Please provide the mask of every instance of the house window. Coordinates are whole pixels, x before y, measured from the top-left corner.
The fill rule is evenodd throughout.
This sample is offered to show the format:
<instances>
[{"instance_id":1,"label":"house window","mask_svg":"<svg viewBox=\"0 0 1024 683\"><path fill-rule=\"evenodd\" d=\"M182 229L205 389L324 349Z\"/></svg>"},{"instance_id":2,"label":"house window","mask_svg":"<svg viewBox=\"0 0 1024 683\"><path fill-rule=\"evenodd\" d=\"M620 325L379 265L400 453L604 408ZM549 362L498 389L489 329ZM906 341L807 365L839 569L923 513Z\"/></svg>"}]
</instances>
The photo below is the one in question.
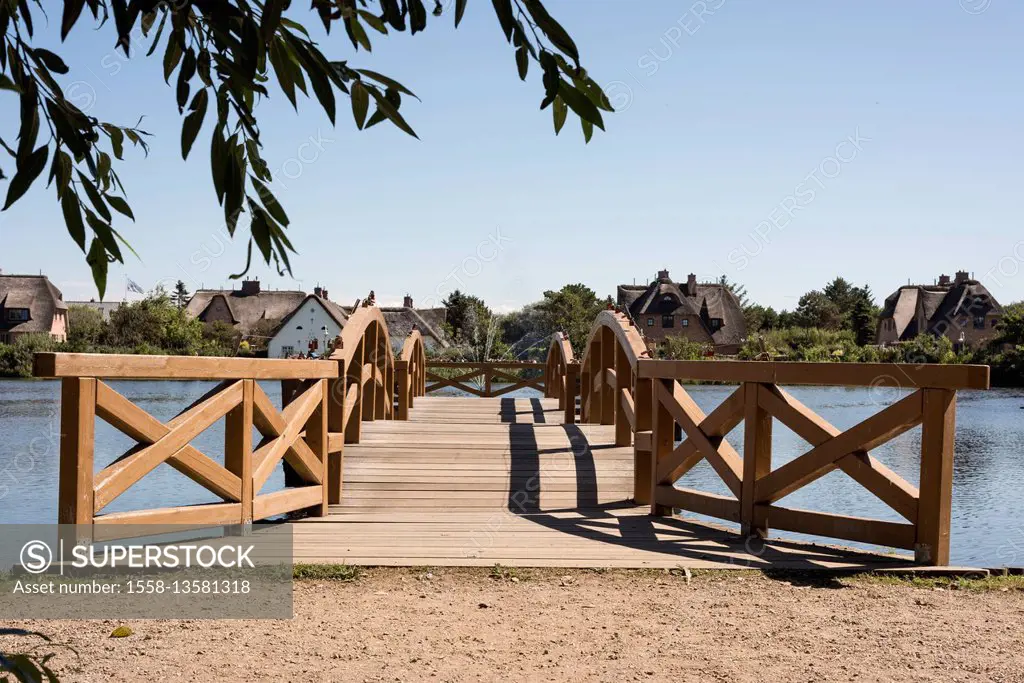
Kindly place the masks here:
<instances>
[{"instance_id":1,"label":"house window","mask_svg":"<svg viewBox=\"0 0 1024 683\"><path fill-rule=\"evenodd\" d=\"M653 317L648 317L647 320L647 326L652 327L654 326L655 321Z\"/></svg>"},{"instance_id":2,"label":"house window","mask_svg":"<svg viewBox=\"0 0 1024 683\"><path fill-rule=\"evenodd\" d=\"M722 320L720 319L714 318L710 320L712 330L716 330L720 329L722 325Z\"/></svg>"},{"instance_id":3,"label":"house window","mask_svg":"<svg viewBox=\"0 0 1024 683\"><path fill-rule=\"evenodd\" d=\"M12 322L23 322L29 320L29 313L28 309L20 308L12 308L6 310L6 320Z\"/></svg>"},{"instance_id":4,"label":"house window","mask_svg":"<svg viewBox=\"0 0 1024 683\"><path fill-rule=\"evenodd\" d=\"M690 322L689 319L685 318L681 321L682 328L683 327L688 327Z\"/></svg>"},{"instance_id":5,"label":"house window","mask_svg":"<svg viewBox=\"0 0 1024 683\"><path fill-rule=\"evenodd\" d=\"M997 327L999 320L995 318L994 317L991 321L991 327L993 328Z\"/></svg>"},{"instance_id":6,"label":"house window","mask_svg":"<svg viewBox=\"0 0 1024 683\"><path fill-rule=\"evenodd\" d=\"M9 343L9 340L8 335L9 334L0 332L0 343Z\"/></svg>"},{"instance_id":7,"label":"house window","mask_svg":"<svg viewBox=\"0 0 1024 683\"><path fill-rule=\"evenodd\" d=\"M985 329L985 320L984 316L976 316L974 319L974 325L975 329Z\"/></svg>"},{"instance_id":8,"label":"house window","mask_svg":"<svg viewBox=\"0 0 1024 683\"><path fill-rule=\"evenodd\" d=\"M281 351L282 357L287 357L294 354L294 346L290 345L283 345Z\"/></svg>"},{"instance_id":9,"label":"house window","mask_svg":"<svg viewBox=\"0 0 1024 683\"><path fill-rule=\"evenodd\" d=\"M662 328L674 328L674 317L671 315L662 315Z\"/></svg>"}]
</instances>

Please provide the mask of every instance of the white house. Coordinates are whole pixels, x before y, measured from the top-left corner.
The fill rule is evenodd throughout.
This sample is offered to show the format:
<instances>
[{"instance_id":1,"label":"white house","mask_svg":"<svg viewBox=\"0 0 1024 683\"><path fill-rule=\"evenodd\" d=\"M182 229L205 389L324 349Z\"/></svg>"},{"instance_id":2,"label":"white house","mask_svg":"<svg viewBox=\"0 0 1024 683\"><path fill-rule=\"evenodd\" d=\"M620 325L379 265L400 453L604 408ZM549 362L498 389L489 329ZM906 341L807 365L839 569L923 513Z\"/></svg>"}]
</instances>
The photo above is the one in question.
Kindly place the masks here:
<instances>
[{"instance_id":1,"label":"white house","mask_svg":"<svg viewBox=\"0 0 1024 683\"><path fill-rule=\"evenodd\" d=\"M290 313L284 318L277 331L268 343L268 358L286 358L293 355L315 353L319 358L329 342L339 335L347 319L345 312L338 306L320 294L327 294L321 290L316 293L308 296Z\"/></svg>"}]
</instances>

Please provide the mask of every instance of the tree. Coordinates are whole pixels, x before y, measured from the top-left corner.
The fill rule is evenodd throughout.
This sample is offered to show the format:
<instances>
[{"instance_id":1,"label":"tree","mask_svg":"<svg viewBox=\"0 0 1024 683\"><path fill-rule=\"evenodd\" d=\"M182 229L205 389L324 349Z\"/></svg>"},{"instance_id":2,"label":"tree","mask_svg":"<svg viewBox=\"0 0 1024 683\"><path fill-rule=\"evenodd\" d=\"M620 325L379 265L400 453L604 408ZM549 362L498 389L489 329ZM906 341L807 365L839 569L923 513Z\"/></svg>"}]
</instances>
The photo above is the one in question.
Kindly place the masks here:
<instances>
[{"instance_id":1,"label":"tree","mask_svg":"<svg viewBox=\"0 0 1024 683\"><path fill-rule=\"evenodd\" d=\"M1024 305L1017 303L1005 307L1003 316L997 324L997 335L993 340L994 344L1024 345Z\"/></svg>"},{"instance_id":2,"label":"tree","mask_svg":"<svg viewBox=\"0 0 1024 683\"><path fill-rule=\"evenodd\" d=\"M854 333L857 344L863 346L875 343L877 325L880 312L879 308L875 305L873 293L868 285L852 289L852 306L848 318L848 328Z\"/></svg>"},{"instance_id":3,"label":"tree","mask_svg":"<svg viewBox=\"0 0 1024 683\"><path fill-rule=\"evenodd\" d=\"M575 353L581 354L589 336L590 331L596 317L602 310L606 309L611 301L610 296L603 299L599 298L595 291L581 283L564 285L560 290L554 291L549 290L543 293L544 299L536 305L543 315L543 331L546 338L558 331L566 332Z\"/></svg>"},{"instance_id":4,"label":"tree","mask_svg":"<svg viewBox=\"0 0 1024 683\"><path fill-rule=\"evenodd\" d=\"M747 292L744 286L741 284L730 281L727 276L724 274L719 277L717 283L727 289L736 296L740 304L741 308L745 309L751 305Z\"/></svg>"},{"instance_id":5,"label":"tree","mask_svg":"<svg viewBox=\"0 0 1024 683\"><path fill-rule=\"evenodd\" d=\"M59 22L62 41L77 27L87 6L96 28L113 27L112 43L128 56L148 45L147 56L162 48L164 81L174 76L177 106L184 118L181 133L181 156L189 154L210 111L210 161L214 187L229 233L233 235L246 213L249 234L247 272L254 242L263 261L290 273L289 252L295 252L286 234L288 215L268 187L273 178L263 157L256 102L271 97L271 79L297 109L297 93L315 96L333 125L337 110L336 92L349 97L355 126L362 129L387 121L411 136L417 135L400 112L403 96L416 97L410 89L386 75L325 56L307 29L295 20L288 0L229 0L168 3L157 0L64 0ZM62 58L35 38L35 23L49 18L38 0L0 0L0 90L17 99L20 121L17 145L1 144L13 160L0 167L0 180L11 173L3 209L18 201L47 168L69 234L85 255L101 297L105 293L108 261L123 262L122 246L131 249L115 227L114 213L135 220L113 160L122 161L126 142L147 152L149 131L95 119L70 102L57 78L71 71ZM571 110L579 119L588 142L595 126L604 129L601 111L613 111L607 97L581 64L578 49L568 32L550 15L541 0L492 0L500 28L514 49L519 78L526 80L531 61L540 65L544 90L541 109L551 108L557 135ZM426 29L428 12L422 0L313 0L312 7L327 33L340 23L355 52L371 50L370 32L409 31L414 35ZM466 10L467 0L454 0L454 23L458 26ZM440 1L434 0L434 17L445 11Z\"/></svg>"},{"instance_id":6,"label":"tree","mask_svg":"<svg viewBox=\"0 0 1024 683\"><path fill-rule=\"evenodd\" d=\"M184 282L180 280L177 280L174 291L170 297L171 301L180 309L183 309L187 304L190 298L190 294Z\"/></svg>"},{"instance_id":7,"label":"tree","mask_svg":"<svg viewBox=\"0 0 1024 683\"><path fill-rule=\"evenodd\" d=\"M771 307L766 307L759 304L752 304L743 308L743 313L748 335L751 335L761 330L765 330L776 329L779 325L779 314Z\"/></svg>"},{"instance_id":8,"label":"tree","mask_svg":"<svg viewBox=\"0 0 1024 683\"><path fill-rule=\"evenodd\" d=\"M795 314L796 324L802 327L809 328L815 327L827 330L837 330L842 328L843 316L838 306L823 292L817 290L813 290L801 297Z\"/></svg>"},{"instance_id":9,"label":"tree","mask_svg":"<svg viewBox=\"0 0 1024 683\"><path fill-rule=\"evenodd\" d=\"M500 321L479 297L465 294L456 289L441 303L446 309L445 329L448 335L461 350L462 355L472 360L483 360L503 356L506 349L499 334Z\"/></svg>"},{"instance_id":10,"label":"tree","mask_svg":"<svg viewBox=\"0 0 1024 683\"><path fill-rule=\"evenodd\" d=\"M105 331L105 324L102 313L94 308L80 305L72 305L68 307L67 342L70 351L88 351L101 342Z\"/></svg>"}]
</instances>

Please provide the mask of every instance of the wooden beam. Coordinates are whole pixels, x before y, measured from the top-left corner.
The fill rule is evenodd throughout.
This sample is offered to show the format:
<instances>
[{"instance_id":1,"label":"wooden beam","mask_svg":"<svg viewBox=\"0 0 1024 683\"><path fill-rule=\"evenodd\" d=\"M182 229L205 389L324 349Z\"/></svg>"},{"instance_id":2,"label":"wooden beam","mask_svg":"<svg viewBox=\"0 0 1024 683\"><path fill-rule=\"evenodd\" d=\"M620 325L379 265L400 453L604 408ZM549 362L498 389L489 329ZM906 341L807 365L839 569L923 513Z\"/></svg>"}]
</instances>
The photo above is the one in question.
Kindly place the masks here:
<instances>
[{"instance_id":1,"label":"wooden beam","mask_svg":"<svg viewBox=\"0 0 1024 683\"><path fill-rule=\"evenodd\" d=\"M663 396L670 395L671 388L664 386L670 382L674 384L674 380L654 380L652 395L652 414L651 457L652 461L651 472L652 479L650 487L651 495L651 515L656 516L671 516L672 508L659 503L655 492L660 482L657 478L657 473L660 468L661 461L673 451L675 421L671 413L664 403Z\"/></svg>"},{"instance_id":2,"label":"wooden beam","mask_svg":"<svg viewBox=\"0 0 1024 683\"><path fill-rule=\"evenodd\" d=\"M722 439L743 420L744 412L744 397L743 388L739 387L700 422L699 429L711 439ZM657 474L659 483L673 484L704 457L693 441L687 440L682 443L660 464Z\"/></svg>"},{"instance_id":3,"label":"wooden beam","mask_svg":"<svg viewBox=\"0 0 1024 683\"><path fill-rule=\"evenodd\" d=\"M758 395L760 384L746 383L742 388L745 406L744 417L744 433L743 470L740 513L743 535L767 538L768 531L763 509L755 506L755 492L756 482L770 473L772 468L772 442L773 422L772 417L760 404Z\"/></svg>"},{"instance_id":4,"label":"wooden beam","mask_svg":"<svg viewBox=\"0 0 1024 683\"><path fill-rule=\"evenodd\" d=\"M257 496L254 500L254 508L253 515L256 520L264 519L288 512L309 508L322 503L323 490L320 484L302 487L285 489L280 491Z\"/></svg>"},{"instance_id":5,"label":"wooden beam","mask_svg":"<svg viewBox=\"0 0 1024 683\"><path fill-rule=\"evenodd\" d=\"M242 380L242 402L227 414L225 423L224 460L226 469L239 478L240 492L240 522L243 526L252 523L253 482L252 477L252 434L254 407L254 379Z\"/></svg>"},{"instance_id":6,"label":"wooden beam","mask_svg":"<svg viewBox=\"0 0 1024 683\"><path fill-rule=\"evenodd\" d=\"M197 526L237 524L242 514L242 503L217 503L188 506L172 507L104 514L95 517L95 525L180 525ZM102 539L97 533L97 541Z\"/></svg>"},{"instance_id":7,"label":"wooden beam","mask_svg":"<svg viewBox=\"0 0 1024 683\"><path fill-rule=\"evenodd\" d=\"M304 425L304 440L320 466L319 477L322 488L322 494L319 507L315 511L320 516L327 516L329 500L333 498L340 502L341 481L339 476L338 481L332 481L329 475L328 412L327 380L320 380L313 386L320 389L321 398L319 406L314 409ZM298 438L302 443L303 437Z\"/></svg>"},{"instance_id":8,"label":"wooden beam","mask_svg":"<svg viewBox=\"0 0 1024 683\"><path fill-rule=\"evenodd\" d=\"M576 401L578 394L578 385L580 367L577 362L567 363L565 370L566 372L565 377L564 394L562 398L564 399L564 424L574 424L576 421Z\"/></svg>"},{"instance_id":9,"label":"wooden beam","mask_svg":"<svg viewBox=\"0 0 1024 683\"><path fill-rule=\"evenodd\" d=\"M767 475L756 484L756 495L758 502L773 502L785 496L832 471L838 466L837 461L848 454L868 451L910 430L921 422L922 399L920 392L915 392L847 430L833 437Z\"/></svg>"},{"instance_id":10,"label":"wooden beam","mask_svg":"<svg viewBox=\"0 0 1024 683\"><path fill-rule=\"evenodd\" d=\"M63 353L37 353L35 357L34 376L52 378L77 377L153 379L200 379L204 380L247 379L277 380L288 379L332 378L338 376L337 364L329 361L285 359L258 359L231 357L158 356L114 354Z\"/></svg>"},{"instance_id":11,"label":"wooden beam","mask_svg":"<svg viewBox=\"0 0 1024 683\"><path fill-rule=\"evenodd\" d=\"M659 484L654 491L658 504L671 508L676 508L734 522L740 522L740 502L734 498L688 489L681 489L665 484Z\"/></svg>"},{"instance_id":12,"label":"wooden beam","mask_svg":"<svg viewBox=\"0 0 1024 683\"><path fill-rule=\"evenodd\" d=\"M948 365L926 364L768 362L756 361L699 361L641 360L638 371L640 377L698 381L747 382L788 385L821 385L887 387L905 388L988 389L990 385L988 365Z\"/></svg>"},{"instance_id":13,"label":"wooden beam","mask_svg":"<svg viewBox=\"0 0 1024 683\"><path fill-rule=\"evenodd\" d=\"M96 399L96 379L71 377L63 379L61 388L60 459L58 503L58 524L88 525L92 523L94 511L93 495L95 409Z\"/></svg>"},{"instance_id":14,"label":"wooden beam","mask_svg":"<svg viewBox=\"0 0 1024 683\"><path fill-rule=\"evenodd\" d=\"M671 380L671 388L663 383L655 383L656 390L660 392L658 402L664 405L676 422L680 424L688 439L693 441L697 449L709 462L729 489L736 496L741 495L742 469L742 460L737 452L723 438L715 445L699 426L707 417L677 381Z\"/></svg>"},{"instance_id":15,"label":"wooden beam","mask_svg":"<svg viewBox=\"0 0 1024 683\"><path fill-rule=\"evenodd\" d=\"M949 563L949 541L955 432L956 398L955 392L946 390L925 390L920 477L921 487L915 544L915 558L917 562L932 565L945 565Z\"/></svg>"},{"instance_id":16,"label":"wooden beam","mask_svg":"<svg viewBox=\"0 0 1024 683\"><path fill-rule=\"evenodd\" d=\"M772 528L814 535L913 550L914 545L915 529L913 525L886 521L839 515L796 509L791 509L766 505L767 524Z\"/></svg>"}]
</instances>

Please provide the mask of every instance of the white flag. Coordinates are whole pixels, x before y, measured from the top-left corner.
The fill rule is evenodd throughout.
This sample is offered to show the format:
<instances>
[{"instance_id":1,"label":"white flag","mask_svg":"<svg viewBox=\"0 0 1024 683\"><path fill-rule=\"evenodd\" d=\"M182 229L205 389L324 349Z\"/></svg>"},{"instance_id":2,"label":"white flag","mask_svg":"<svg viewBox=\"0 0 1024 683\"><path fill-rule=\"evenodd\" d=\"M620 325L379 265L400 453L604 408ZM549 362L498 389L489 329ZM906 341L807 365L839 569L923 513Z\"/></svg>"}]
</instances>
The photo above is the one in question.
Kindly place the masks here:
<instances>
[{"instance_id":1,"label":"white flag","mask_svg":"<svg viewBox=\"0 0 1024 683\"><path fill-rule=\"evenodd\" d=\"M126 276L126 281L127 289L135 293L144 294L143 288L130 278Z\"/></svg>"}]
</instances>

